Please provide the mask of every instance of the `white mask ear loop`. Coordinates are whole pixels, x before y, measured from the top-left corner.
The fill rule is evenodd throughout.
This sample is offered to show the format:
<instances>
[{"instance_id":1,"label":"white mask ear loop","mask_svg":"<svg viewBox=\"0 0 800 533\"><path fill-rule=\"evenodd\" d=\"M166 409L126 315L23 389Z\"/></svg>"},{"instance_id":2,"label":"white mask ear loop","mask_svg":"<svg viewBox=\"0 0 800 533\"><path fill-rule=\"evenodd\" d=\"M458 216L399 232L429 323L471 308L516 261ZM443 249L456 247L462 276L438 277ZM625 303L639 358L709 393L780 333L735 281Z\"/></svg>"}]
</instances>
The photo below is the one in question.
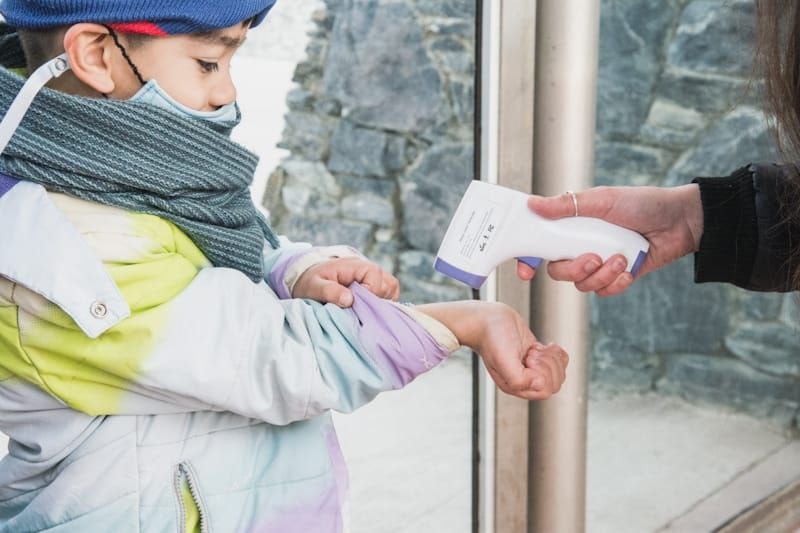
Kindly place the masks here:
<instances>
[{"instance_id":1,"label":"white mask ear loop","mask_svg":"<svg viewBox=\"0 0 800 533\"><path fill-rule=\"evenodd\" d=\"M59 77L71 68L69 62L67 54L65 53L49 61L38 68L28 79L21 90L17 95L0 123L0 154L3 153L36 96L50 80Z\"/></svg>"}]
</instances>

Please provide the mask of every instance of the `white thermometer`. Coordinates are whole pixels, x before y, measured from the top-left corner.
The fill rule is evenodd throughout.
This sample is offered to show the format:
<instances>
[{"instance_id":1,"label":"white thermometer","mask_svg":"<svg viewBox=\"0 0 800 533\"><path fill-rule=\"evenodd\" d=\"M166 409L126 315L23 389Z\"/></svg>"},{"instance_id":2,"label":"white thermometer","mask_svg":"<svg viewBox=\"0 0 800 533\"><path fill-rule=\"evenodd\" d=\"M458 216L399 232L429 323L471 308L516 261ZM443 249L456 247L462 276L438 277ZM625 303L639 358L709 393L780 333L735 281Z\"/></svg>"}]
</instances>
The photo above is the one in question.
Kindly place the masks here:
<instances>
[{"instance_id":1,"label":"white thermometer","mask_svg":"<svg viewBox=\"0 0 800 533\"><path fill-rule=\"evenodd\" d=\"M444 237L434 265L436 270L476 289L482 285L490 273L503 262L515 258L537 269L543 260L553 261L576 258L586 253L595 253L605 261L617 253L627 257L628 270L636 277L647 256L650 244L640 234L596 218L574 217L552 220L543 218L530 210L527 204L529 195L515 190L474 180L465 193Z\"/></svg>"}]
</instances>

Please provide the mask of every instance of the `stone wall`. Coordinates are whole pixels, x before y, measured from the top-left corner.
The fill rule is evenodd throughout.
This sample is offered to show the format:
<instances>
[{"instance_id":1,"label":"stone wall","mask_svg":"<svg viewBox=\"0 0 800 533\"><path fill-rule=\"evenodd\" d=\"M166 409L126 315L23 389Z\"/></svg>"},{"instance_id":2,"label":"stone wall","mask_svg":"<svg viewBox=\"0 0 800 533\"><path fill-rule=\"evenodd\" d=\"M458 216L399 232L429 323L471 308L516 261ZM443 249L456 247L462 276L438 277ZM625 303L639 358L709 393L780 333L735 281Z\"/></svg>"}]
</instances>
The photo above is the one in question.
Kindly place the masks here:
<instances>
[{"instance_id":1,"label":"stone wall","mask_svg":"<svg viewBox=\"0 0 800 533\"><path fill-rule=\"evenodd\" d=\"M424 301L467 297L465 289L435 274L430 265L451 213L472 176L473 134L474 4L469 0L326 0L326 10L318 12L307 59L298 65L282 145L293 153L271 179L268 205L280 231L319 244L350 242L399 275L407 300ZM725 175L747 162L776 157L753 91L747 91L750 72L753 8L751 0L602 0L596 182L603 184L668 185L688 182L692 177ZM593 383L608 390L659 391L724 405L796 425L800 400L800 347L798 297L754 294L721 285L693 285L691 257L641 281L620 298L593 300Z\"/></svg>"},{"instance_id":2,"label":"stone wall","mask_svg":"<svg viewBox=\"0 0 800 533\"><path fill-rule=\"evenodd\" d=\"M298 65L295 76L298 86L288 96L289 109L282 146L293 153L271 178L267 205L279 230L295 238L321 244L349 242L399 276L406 299L418 302L467 298L467 290L433 272L432 262L450 215L473 176L473 139L474 7L469 0L382 1L378 0L326 0L327 9L316 13L317 30L313 33L307 60Z\"/></svg>"},{"instance_id":3,"label":"stone wall","mask_svg":"<svg viewBox=\"0 0 800 533\"><path fill-rule=\"evenodd\" d=\"M599 184L669 185L686 183L696 176L725 176L746 163L777 158L757 101L758 85L751 82L754 7L752 0L612 0L603 2L598 105L596 179ZM593 380L607 388L643 391L651 389L735 407L758 416L768 416L786 424L796 424L800 397L800 337L796 294L786 296L752 293L719 284L693 284L693 258L687 258L639 282L622 297L593 301Z\"/></svg>"}]
</instances>

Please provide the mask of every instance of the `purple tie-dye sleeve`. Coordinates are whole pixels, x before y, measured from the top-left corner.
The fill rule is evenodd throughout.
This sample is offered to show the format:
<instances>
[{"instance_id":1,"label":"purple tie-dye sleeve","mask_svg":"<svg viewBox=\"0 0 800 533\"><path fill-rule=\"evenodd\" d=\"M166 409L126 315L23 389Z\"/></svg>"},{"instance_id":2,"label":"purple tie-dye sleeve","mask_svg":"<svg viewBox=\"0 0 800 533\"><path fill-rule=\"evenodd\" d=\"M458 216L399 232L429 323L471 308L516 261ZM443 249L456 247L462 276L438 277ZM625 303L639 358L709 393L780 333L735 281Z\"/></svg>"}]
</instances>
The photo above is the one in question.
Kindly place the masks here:
<instances>
[{"instance_id":1,"label":"purple tie-dye sleeve","mask_svg":"<svg viewBox=\"0 0 800 533\"><path fill-rule=\"evenodd\" d=\"M354 296L354 303L352 309L360 324L357 334L362 345L384 374L395 390L406 385L419 375L433 368L449 356L449 351L440 345L424 327L390 301L379 298L360 285L354 284L350 287Z\"/></svg>"}]
</instances>

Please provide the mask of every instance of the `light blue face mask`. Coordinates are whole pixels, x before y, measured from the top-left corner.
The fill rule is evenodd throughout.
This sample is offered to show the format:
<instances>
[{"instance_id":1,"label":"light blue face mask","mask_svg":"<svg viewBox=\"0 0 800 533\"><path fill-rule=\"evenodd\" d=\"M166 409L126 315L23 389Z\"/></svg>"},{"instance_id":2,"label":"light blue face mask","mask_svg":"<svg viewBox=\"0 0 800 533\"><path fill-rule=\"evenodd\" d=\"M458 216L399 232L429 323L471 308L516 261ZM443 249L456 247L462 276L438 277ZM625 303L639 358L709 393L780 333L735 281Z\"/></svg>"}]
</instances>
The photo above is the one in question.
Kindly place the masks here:
<instances>
[{"instance_id":1,"label":"light blue face mask","mask_svg":"<svg viewBox=\"0 0 800 533\"><path fill-rule=\"evenodd\" d=\"M234 102L225 105L214 111L198 111L188 107L175 100L159 86L155 79L151 79L129 100L149 104L179 115L205 121L217 132L229 136L232 130L241 120L241 115L238 105Z\"/></svg>"}]
</instances>

